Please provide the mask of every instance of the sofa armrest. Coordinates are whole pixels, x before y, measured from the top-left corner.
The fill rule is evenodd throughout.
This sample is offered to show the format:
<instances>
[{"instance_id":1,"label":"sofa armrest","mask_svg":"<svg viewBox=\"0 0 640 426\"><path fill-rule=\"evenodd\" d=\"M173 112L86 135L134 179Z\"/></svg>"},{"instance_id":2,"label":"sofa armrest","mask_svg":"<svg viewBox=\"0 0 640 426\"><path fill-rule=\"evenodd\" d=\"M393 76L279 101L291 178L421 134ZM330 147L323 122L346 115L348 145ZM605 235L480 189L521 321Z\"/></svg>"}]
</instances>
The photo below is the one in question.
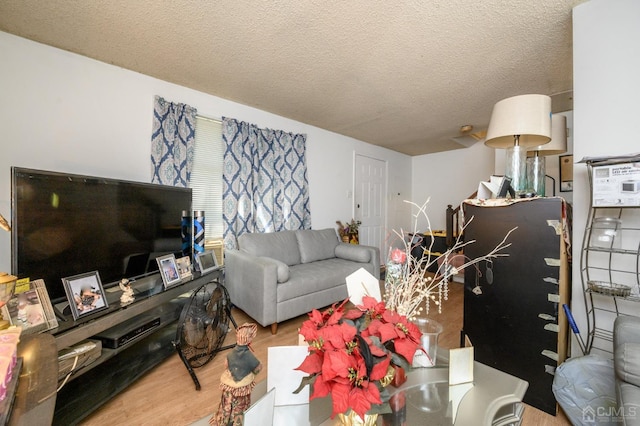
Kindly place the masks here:
<instances>
[{"instance_id":1,"label":"sofa armrest","mask_svg":"<svg viewBox=\"0 0 640 426\"><path fill-rule=\"evenodd\" d=\"M238 307L262 326L267 326L276 322L277 287L278 265L273 259L253 256L238 250L226 250L225 255L225 286L229 293L232 304Z\"/></svg>"},{"instance_id":2,"label":"sofa armrest","mask_svg":"<svg viewBox=\"0 0 640 426\"><path fill-rule=\"evenodd\" d=\"M368 264L364 268L378 279L380 276L380 258L379 249L376 247L364 245L358 245L346 243L339 243L335 250L335 257L356 262Z\"/></svg>"},{"instance_id":3,"label":"sofa armrest","mask_svg":"<svg viewBox=\"0 0 640 426\"><path fill-rule=\"evenodd\" d=\"M614 340L613 344L614 352L614 365L616 374L619 379L632 384L636 386L640 386L640 318L631 316L618 316L614 323Z\"/></svg>"}]
</instances>

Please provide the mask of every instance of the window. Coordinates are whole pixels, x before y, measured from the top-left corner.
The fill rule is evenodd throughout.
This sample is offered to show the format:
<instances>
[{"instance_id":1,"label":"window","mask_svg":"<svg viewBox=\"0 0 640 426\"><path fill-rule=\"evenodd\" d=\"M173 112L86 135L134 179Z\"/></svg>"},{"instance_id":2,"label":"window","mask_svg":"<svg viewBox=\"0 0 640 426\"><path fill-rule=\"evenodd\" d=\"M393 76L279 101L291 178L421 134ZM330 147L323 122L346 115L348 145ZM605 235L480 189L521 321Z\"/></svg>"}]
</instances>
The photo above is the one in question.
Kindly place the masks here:
<instances>
[{"instance_id":1,"label":"window","mask_svg":"<svg viewBox=\"0 0 640 426\"><path fill-rule=\"evenodd\" d=\"M222 174L224 147L222 136L222 123L218 120L197 116L196 120L195 139L194 162L191 177L190 186L193 192L193 210L205 210L205 242L212 242L211 240L222 240L223 231L222 210Z\"/></svg>"}]
</instances>

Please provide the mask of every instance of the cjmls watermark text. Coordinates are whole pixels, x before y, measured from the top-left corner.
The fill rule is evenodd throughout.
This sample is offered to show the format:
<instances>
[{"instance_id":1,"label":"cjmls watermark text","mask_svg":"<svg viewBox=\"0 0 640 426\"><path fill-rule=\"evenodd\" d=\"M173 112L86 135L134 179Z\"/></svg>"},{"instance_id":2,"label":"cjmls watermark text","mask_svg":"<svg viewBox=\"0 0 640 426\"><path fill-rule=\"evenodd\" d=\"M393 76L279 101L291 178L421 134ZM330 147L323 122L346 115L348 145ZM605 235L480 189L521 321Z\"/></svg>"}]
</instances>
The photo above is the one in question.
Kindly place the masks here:
<instances>
[{"instance_id":1,"label":"cjmls watermark text","mask_svg":"<svg viewBox=\"0 0 640 426\"><path fill-rule=\"evenodd\" d=\"M592 424L603 423L622 423L624 418L636 418L637 416L638 407L598 407L594 408L589 406L583 409L582 419L585 424L592 423Z\"/></svg>"}]
</instances>

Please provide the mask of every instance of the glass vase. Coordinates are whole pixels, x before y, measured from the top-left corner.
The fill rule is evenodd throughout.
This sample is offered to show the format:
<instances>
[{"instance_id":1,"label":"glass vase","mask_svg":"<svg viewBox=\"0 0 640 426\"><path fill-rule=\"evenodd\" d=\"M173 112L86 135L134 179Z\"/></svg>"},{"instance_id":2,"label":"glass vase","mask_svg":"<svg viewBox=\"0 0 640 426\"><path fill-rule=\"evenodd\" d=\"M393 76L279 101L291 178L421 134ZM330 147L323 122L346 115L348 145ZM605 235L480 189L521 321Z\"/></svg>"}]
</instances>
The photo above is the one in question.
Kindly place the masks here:
<instances>
[{"instance_id":1,"label":"glass vase","mask_svg":"<svg viewBox=\"0 0 640 426\"><path fill-rule=\"evenodd\" d=\"M428 318L417 318L412 321L418 327L422 333L420 346L416 352L412 364L413 367L434 367L436 364L438 343L438 339L443 330L443 326L436 321Z\"/></svg>"}]
</instances>

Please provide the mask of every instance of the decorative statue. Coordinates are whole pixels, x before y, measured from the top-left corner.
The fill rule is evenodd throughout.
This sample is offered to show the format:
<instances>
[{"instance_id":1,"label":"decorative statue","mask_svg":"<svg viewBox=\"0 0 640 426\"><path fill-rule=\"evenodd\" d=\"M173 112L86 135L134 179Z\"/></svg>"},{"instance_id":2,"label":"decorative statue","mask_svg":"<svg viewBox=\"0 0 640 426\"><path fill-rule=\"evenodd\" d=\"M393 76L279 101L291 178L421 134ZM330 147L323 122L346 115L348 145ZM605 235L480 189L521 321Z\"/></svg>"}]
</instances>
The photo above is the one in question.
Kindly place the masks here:
<instances>
[{"instance_id":1,"label":"decorative statue","mask_svg":"<svg viewBox=\"0 0 640 426\"><path fill-rule=\"evenodd\" d=\"M134 293L129 280L124 277L119 283L119 287L123 292L120 298L121 305L126 305L131 303L135 300Z\"/></svg>"},{"instance_id":2,"label":"decorative statue","mask_svg":"<svg viewBox=\"0 0 640 426\"><path fill-rule=\"evenodd\" d=\"M259 373L262 368L262 364L254 355L250 345L257 333L257 325L252 323L245 323L236 330L237 338L237 344L228 355L225 361L225 369L221 377L220 388L222 392L220 404L217 411L208 423L213 426L243 426L244 411L250 407L251 401L251 393L255 385L255 375Z\"/></svg>"}]
</instances>

